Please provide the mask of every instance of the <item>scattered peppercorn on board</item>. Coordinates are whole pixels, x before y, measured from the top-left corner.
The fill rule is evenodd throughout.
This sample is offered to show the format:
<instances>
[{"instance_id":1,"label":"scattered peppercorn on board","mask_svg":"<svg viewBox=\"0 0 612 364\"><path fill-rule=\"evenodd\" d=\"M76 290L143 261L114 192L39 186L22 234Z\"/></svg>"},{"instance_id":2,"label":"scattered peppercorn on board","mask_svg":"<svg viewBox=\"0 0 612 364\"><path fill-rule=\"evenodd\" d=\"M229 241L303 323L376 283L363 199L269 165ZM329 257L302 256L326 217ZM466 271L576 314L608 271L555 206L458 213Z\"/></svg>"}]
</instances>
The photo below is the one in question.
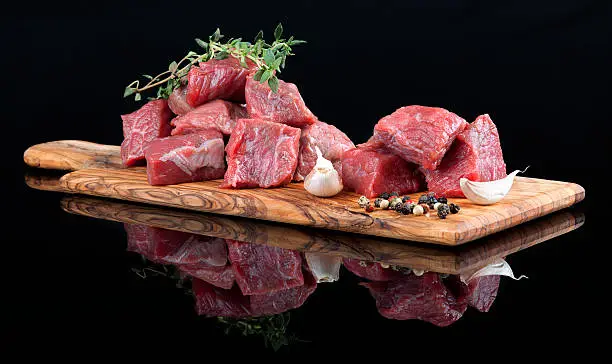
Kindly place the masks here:
<instances>
[{"instance_id":1,"label":"scattered peppercorn on board","mask_svg":"<svg viewBox=\"0 0 612 364\"><path fill-rule=\"evenodd\" d=\"M360 196L354 193L343 192L331 198L318 198L305 191L302 183L291 183L288 187L269 189L245 189L235 190L218 188L220 180L165 186L152 186L147 183L145 167L122 168L115 163L119 157L119 147L102 145L79 141L58 141L33 146L25 152L24 159L30 166L53 169L76 170L61 177L60 186L68 192L84 194L220 214L237 216L406 240L445 245L459 245L509 228L570 206L584 199L585 190L578 184L523 177L517 177L511 190L503 200L491 206L474 205L465 199L449 199L449 202L457 202L461 207L461 211L441 220L434 215L430 217L399 214L393 211L377 209L368 214L357 203Z\"/></svg>"}]
</instances>

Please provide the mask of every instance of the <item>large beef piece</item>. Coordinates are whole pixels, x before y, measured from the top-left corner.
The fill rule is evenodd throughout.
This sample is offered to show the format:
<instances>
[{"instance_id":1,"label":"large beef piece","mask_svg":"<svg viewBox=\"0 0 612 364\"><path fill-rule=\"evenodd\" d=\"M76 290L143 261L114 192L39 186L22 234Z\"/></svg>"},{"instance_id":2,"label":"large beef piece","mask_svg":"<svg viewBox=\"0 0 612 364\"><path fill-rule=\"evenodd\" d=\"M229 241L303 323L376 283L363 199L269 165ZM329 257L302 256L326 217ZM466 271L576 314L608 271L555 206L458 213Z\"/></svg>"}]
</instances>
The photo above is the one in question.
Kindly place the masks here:
<instances>
[{"instance_id":1,"label":"large beef piece","mask_svg":"<svg viewBox=\"0 0 612 364\"><path fill-rule=\"evenodd\" d=\"M377 307L381 315L387 318L401 320L416 319L426 321L438 326L447 326L458 320L463 314L467 308L467 303L454 295L444 284L438 273L428 272L421 276L409 275L399 280L384 282L370 282L361 284L368 288L376 300Z\"/></svg>"},{"instance_id":2,"label":"large beef piece","mask_svg":"<svg viewBox=\"0 0 612 364\"><path fill-rule=\"evenodd\" d=\"M247 115L245 107L227 101L219 100L213 100L197 107L185 114L172 119L171 124L174 128L171 135L181 135L188 134L200 131L204 129L214 129L219 131L225 135L230 135L234 129L237 119L246 117Z\"/></svg>"},{"instance_id":3,"label":"large beef piece","mask_svg":"<svg viewBox=\"0 0 612 364\"><path fill-rule=\"evenodd\" d=\"M177 265L178 269L183 273L201 280L220 288L229 289L233 286L235 279L235 275L231 265L229 264L221 266L216 266L206 263L197 263L193 264L183 264Z\"/></svg>"},{"instance_id":4,"label":"large beef piece","mask_svg":"<svg viewBox=\"0 0 612 364\"><path fill-rule=\"evenodd\" d=\"M315 123L307 126L302 129L300 141L300 150L298 160L298 165L294 176L294 180L301 181L308 175L316 163L317 157L315 147L318 147L324 158L331 161L341 176L342 164L342 156L345 151L355 147L352 141L341 131L334 126L317 120Z\"/></svg>"},{"instance_id":5,"label":"large beef piece","mask_svg":"<svg viewBox=\"0 0 612 364\"><path fill-rule=\"evenodd\" d=\"M272 122L254 119L239 119L226 147L226 157L228 165L221 188L244 188L261 187L266 188L284 185L290 182L296 168L299 149L300 129Z\"/></svg>"},{"instance_id":6,"label":"large beef piece","mask_svg":"<svg viewBox=\"0 0 612 364\"><path fill-rule=\"evenodd\" d=\"M188 104L186 98L187 90L187 86L181 86L173 91L170 95L168 99L168 105L172 112L177 115L182 115L186 114L195 108Z\"/></svg>"},{"instance_id":7,"label":"large beef piece","mask_svg":"<svg viewBox=\"0 0 612 364\"><path fill-rule=\"evenodd\" d=\"M148 144L150 142L157 138L169 136L171 132L170 120L172 115L166 100L157 100L149 102L136 111L130 114L122 115L124 140L121 145L121 155L124 166L132 166L144 161L144 150Z\"/></svg>"},{"instance_id":8,"label":"large beef piece","mask_svg":"<svg viewBox=\"0 0 612 364\"><path fill-rule=\"evenodd\" d=\"M221 133L215 130L204 130L197 133L169 137L155 140L148 145L145 152L147 163L147 175L150 185L164 185L207 180L221 178L225 172L224 153L224 145Z\"/></svg>"},{"instance_id":9,"label":"large beef piece","mask_svg":"<svg viewBox=\"0 0 612 364\"><path fill-rule=\"evenodd\" d=\"M254 315L259 316L278 314L289 310L297 308L303 305L308 297L314 292L317 286L316 280L308 271L304 271L304 284L302 285L287 289L259 295L254 295L250 296L251 311Z\"/></svg>"},{"instance_id":10,"label":"large beef piece","mask_svg":"<svg viewBox=\"0 0 612 364\"><path fill-rule=\"evenodd\" d=\"M234 101L242 103L245 101L245 85L247 76L253 69L253 67L245 68L241 66L239 60L233 57L229 57L222 60L212 59L206 62L199 63L199 66L192 66L188 74L188 81L186 95L186 100L189 105L195 107L212 100L219 99Z\"/></svg>"},{"instance_id":11,"label":"large beef piece","mask_svg":"<svg viewBox=\"0 0 612 364\"><path fill-rule=\"evenodd\" d=\"M300 286L304 284L304 278L302 272L302 260L299 252L263 245L227 240L229 255L230 260L236 276L236 280L243 294L247 295L262 294L274 292Z\"/></svg>"},{"instance_id":12,"label":"large beef piece","mask_svg":"<svg viewBox=\"0 0 612 364\"><path fill-rule=\"evenodd\" d=\"M396 191L401 194L411 193L419 191L424 185L424 178L417 166L404 160L396 155L384 149L373 146L369 143L365 143L343 153L342 162L342 178L345 189L354 191L370 198L375 197L384 192L389 192Z\"/></svg>"},{"instance_id":13,"label":"large beef piece","mask_svg":"<svg viewBox=\"0 0 612 364\"><path fill-rule=\"evenodd\" d=\"M209 317L220 316L225 317L240 318L252 316L250 309L249 297L243 295L237 285L230 289L223 289L198 279L192 279L192 289L196 302L196 312L200 315L204 315Z\"/></svg>"},{"instance_id":14,"label":"large beef piece","mask_svg":"<svg viewBox=\"0 0 612 364\"><path fill-rule=\"evenodd\" d=\"M359 277L374 281L389 281L397 279L402 279L405 275L402 271L398 271L391 268L383 268L379 262L369 262L356 259L344 258L343 263L344 267L351 272Z\"/></svg>"},{"instance_id":15,"label":"large beef piece","mask_svg":"<svg viewBox=\"0 0 612 364\"><path fill-rule=\"evenodd\" d=\"M259 118L296 127L304 127L314 123L317 119L315 115L307 108L295 84L289 83L279 80L279 84L277 92L273 92L267 84L256 81L250 76L246 83L245 94L246 98L247 110L251 118Z\"/></svg>"},{"instance_id":16,"label":"large beef piece","mask_svg":"<svg viewBox=\"0 0 612 364\"><path fill-rule=\"evenodd\" d=\"M500 275L491 275L487 276L483 276L472 279L468 282L466 299L468 304L473 307L482 312L488 312L497 296L500 282Z\"/></svg>"},{"instance_id":17,"label":"large beef piece","mask_svg":"<svg viewBox=\"0 0 612 364\"><path fill-rule=\"evenodd\" d=\"M400 108L393 113L381 119L374 128L374 134L371 141L379 143L407 161L421 165L423 168L432 170L436 169L455 138L467 125L466 121L457 115L442 108L413 105Z\"/></svg>"},{"instance_id":18,"label":"large beef piece","mask_svg":"<svg viewBox=\"0 0 612 364\"><path fill-rule=\"evenodd\" d=\"M465 197L460 187L459 181L462 177L472 181L490 181L506 177L506 170L497 129L495 125L487 114L480 116L461 133L457 137L455 141L437 169L432 171L424 170L429 191L450 197Z\"/></svg>"}]
</instances>

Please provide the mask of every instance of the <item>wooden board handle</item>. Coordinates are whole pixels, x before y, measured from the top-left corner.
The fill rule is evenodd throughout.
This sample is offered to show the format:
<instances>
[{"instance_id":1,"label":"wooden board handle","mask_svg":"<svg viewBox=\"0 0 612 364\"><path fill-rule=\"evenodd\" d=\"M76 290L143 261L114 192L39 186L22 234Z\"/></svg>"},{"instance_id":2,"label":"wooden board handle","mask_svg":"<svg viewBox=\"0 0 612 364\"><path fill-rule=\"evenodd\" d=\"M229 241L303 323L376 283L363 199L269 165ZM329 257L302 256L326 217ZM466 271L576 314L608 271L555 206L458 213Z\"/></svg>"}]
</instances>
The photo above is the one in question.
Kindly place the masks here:
<instances>
[{"instance_id":1,"label":"wooden board handle","mask_svg":"<svg viewBox=\"0 0 612 364\"><path fill-rule=\"evenodd\" d=\"M27 149L24 153L24 159L25 163L32 167L50 169L72 171L90 168L123 168L121 159L119 146L105 145L76 140L65 140L61 141L54 141L35 145Z\"/></svg>"}]
</instances>

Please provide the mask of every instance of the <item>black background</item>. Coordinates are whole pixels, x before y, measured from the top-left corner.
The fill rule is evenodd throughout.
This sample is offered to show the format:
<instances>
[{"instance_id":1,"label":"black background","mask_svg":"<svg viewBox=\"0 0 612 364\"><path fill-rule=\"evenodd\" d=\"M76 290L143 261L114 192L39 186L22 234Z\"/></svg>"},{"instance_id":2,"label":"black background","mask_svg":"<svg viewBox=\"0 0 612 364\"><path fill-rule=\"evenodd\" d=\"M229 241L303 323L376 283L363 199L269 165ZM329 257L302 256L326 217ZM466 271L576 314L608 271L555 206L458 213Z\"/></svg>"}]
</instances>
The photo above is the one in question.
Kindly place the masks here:
<instances>
[{"instance_id":1,"label":"black background","mask_svg":"<svg viewBox=\"0 0 612 364\"><path fill-rule=\"evenodd\" d=\"M61 355L80 347L111 352L117 350L177 352L244 347L246 353L268 353L257 340L221 337L209 323L194 316L190 299L164 280L140 281L128 271L136 258L125 254L125 237L120 225L65 214L58 208L59 195L27 189L23 183L22 153L31 144L60 139L79 139L118 145L122 140L120 115L136 109L134 101L122 99L123 88L139 74L155 74L196 46L192 38L209 36L217 26L228 36L251 38L261 29L270 37L277 22L283 21L286 33L309 42L297 49L280 78L297 84L309 108L322 120L336 125L357 143L367 140L376 121L399 107L412 104L444 107L471 121L480 114L489 113L499 129L508 170L530 167L527 176L575 182L587 188L587 199L578 207L586 213L586 225L577 231L512 257L513 269L530 276L530 281L504 281L491 313L470 312L446 330L424 323L383 320L374 309L372 299L347 276L342 284L322 286L294 318L293 328L312 343L292 348L293 352L333 349L342 352L369 351L381 357L432 348L458 358L496 350L520 356L530 346L547 355L577 350L589 355L597 345L593 330L607 326L607 312L604 250L610 239L597 228L605 226L610 210L606 186L610 151L609 119L610 93L611 7L608 1L481 2L477 1L361 1L345 4L308 2L201 2L188 3L150 1L142 2L92 4L24 3L3 10L1 23L2 117L6 133L3 139L5 168L1 181L5 195L4 294L2 316L3 346L46 344Z\"/></svg>"}]
</instances>

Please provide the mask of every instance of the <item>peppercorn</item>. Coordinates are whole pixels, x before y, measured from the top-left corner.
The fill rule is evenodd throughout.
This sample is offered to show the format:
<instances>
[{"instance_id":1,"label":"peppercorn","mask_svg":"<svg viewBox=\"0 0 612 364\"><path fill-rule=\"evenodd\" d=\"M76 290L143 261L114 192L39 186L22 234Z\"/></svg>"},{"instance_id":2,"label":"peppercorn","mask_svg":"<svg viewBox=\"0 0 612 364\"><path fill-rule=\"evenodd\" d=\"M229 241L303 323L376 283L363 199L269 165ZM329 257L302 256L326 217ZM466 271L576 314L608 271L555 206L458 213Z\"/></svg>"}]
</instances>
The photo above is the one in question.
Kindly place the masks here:
<instances>
[{"instance_id":1,"label":"peppercorn","mask_svg":"<svg viewBox=\"0 0 612 364\"><path fill-rule=\"evenodd\" d=\"M409 201L410 200L410 196L405 196L402 198L402 202L405 203Z\"/></svg>"},{"instance_id":2,"label":"peppercorn","mask_svg":"<svg viewBox=\"0 0 612 364\"><path fill-rule=\"evenodd\" d=\"M383 199L381 198L376 198L374 201L374 206L378 208L380 207L381 201L383 201Z\"/></svg>"},{"instance_id":3,"label":"peppercorn","mask_svg":"<svg viewBox=\"0 0 612 364\"><path fill-rule=\"evenodd\" d=\"M460 206L456 204L452 203L449 206L449 211L453 214L455 214L459 212L460 210Z\"/></svg>"},{"instance_id":4,"label":"peppercorn","mask_svg":"<svg viewBox=\"0 0 612 364\"><path fill-rule=\"evenodd\" d=\"M402 206L402 211L401 209L402 214L407 215L412 213L414 206L413 204L408 203L404 203Z\"/></svg>"},{"instance_id":5,"label":"peppercorn","mask_svg":"<svg viewBox=\"0 0 612 364\"><path fill-rule=\"evenodd\" d=\"M429 199L427 195L422 195L419 197L418 204L422 204L427 203Z\"/></svg>"},{"instance_id":6,"label":"peppercorn","mask_svg":"<svg viewBox=\"0 0 612 364\"><path fill-rule=\"evenodd\" d=\"M438 202L433 205L433 209L437 211L440 205L442 205L442 203Z\"/></svg>"},{"instance_id":7,"label":"peppercorn","mask_svg":"<svg viewBox=\"0 0 612 364\"><path fill-rule=\"evenodd\" d=\"M374 211L374 207L372 205L368 204L365 208L365 211L369 213L370 212Z\"/></svg>"},{"instance_id":8,"label":"peppercorn","mask_svg":"<svg viewBox=\"0 0 612 364\"><path fill-rule=\"evenodd\" d=\"M388 200L384 199L380 202L380 208L385 209L385 210L389 208L389 204L390 204Z\"/></svg>"},{"instance_id":9,"label":"peppercorn","mask_svg":"<svg viewBox=\"0 0 612 364\"><path fill-rule=\"evenodd\" d=\"M437 214L440 219L445 219L448 214L450 213L450 209L448 204L443 204L438 207Z\"/></svg>"},{"instance_id":10,"label":"peppercorn","mask_svg":"<svg viewBox=\"0 0 612 364\"><path fill-rule=\"evenodd\" d=\"M363 208L370 204L369 198L368 200L367 197L363 196L361 196L358 201L359 206Z\"/></svg>"},{"instance_id":11,"label":"peppercorn","mask_svg":"<svg viewBox=\"0 0 612 364\"><path fill-rule=\"evenodd\" d=\"M384 192L378 196L380 197L378 198L386 199L387 201L390 197L390 196L389 192Z\"/></svg>"},{"instance_id":12,"label":"peppercorn","mask_svg":"<svg viewBox=\"0 0 612 364\"><path fill-rule=\"evenodd\" d=\"M427 194L428 198L432 199L430 198L434 198L436 197L436 193L434 192L430 192Z\"/></svg>"},{"instance_id":13,"label":"peppercorn","mask_svg":"<svg viewBox=\"0 0 612 364\"><path fill-rule=\"evenodd\" d=\"M390 193L390 196L397 196L397 197L399 196L399 192L395 191L394 191Z\"/></svg>"},{"instance_id":14,"label":"peppercorn","mask_svg":"<svg viewBox=\"0 0 612 364\"><path fill-rule=\"evenodd\" d=\"M423 205L415 205L413 209L413 214L416 215L422 215L424 214L424 210L422 206Z\"/></svg>"},{"instance_id":15,"label":"peppercorn","mask_svg":"<svg viewBox=\"0 0 612 364\"><path fill-rule=\"evenodd\" d=\"M439 197L438 200L438 202L446 204L448 203L448 201L446 197Z\"/></svg>"},{"instance_id":16,"label":"peppercorn","mask_svg":"<svg viewBox=\"0 0 612 364\"><path fill-rule=\"evenodd\" d=\"M403 203L399 202L398 202L395 207L395 211L399 213L402 213L403 205Z\"/></svg>"},{"instance_id":17,"label":"peppercorn","mask_svg":"<svg viewBox=\"0 0 612 364\"><path fill-rule=\"evenodd\" d=\"M420 204L420 205L423 209L423 213L425 213L425 214L429 212L429 208L427 204Z\"/></svg>"},{"instance_id":18,"label":"peppercorn","mask_svg":"<svg viewBox=\"0 0 612 364\"><path fill-rule=\"evenodd\" d=\"M395 209L396 205L400 203L401 203L401 199L396 197L390 200L390 206L388 206L392 209Z\"/></svg>"}]
</instances>

